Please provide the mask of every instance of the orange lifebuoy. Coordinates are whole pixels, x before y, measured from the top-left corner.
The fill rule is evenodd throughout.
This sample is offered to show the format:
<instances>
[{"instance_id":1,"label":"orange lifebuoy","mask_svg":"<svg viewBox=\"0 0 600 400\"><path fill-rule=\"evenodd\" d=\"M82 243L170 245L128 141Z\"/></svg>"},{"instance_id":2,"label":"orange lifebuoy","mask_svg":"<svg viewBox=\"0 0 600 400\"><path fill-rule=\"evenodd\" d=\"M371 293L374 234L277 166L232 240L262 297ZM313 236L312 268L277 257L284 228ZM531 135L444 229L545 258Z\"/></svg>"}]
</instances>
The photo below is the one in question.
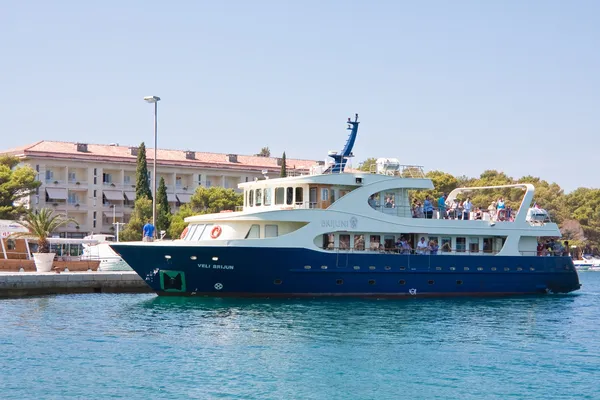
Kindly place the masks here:
<instances>
[{"instance_id":1,"label":"orange lifebuoy","mask_svg":"<svg viewBox=\"0 0 600 400\"><path fill-rule=\"evenodd\" d=\"M188 230L189 226L186 226L182 233L181 232L180 239L184 239L188 232Z\"/></svg>"},{"instance_id":2,"label":"orange lifebuoy","mask_svg":"<svg viewBox=\"0 0 600 400\"><path fill-rule=\"evenodd\" d=\"M215 239L219 237L222 232L222 228L221 227L217 225L218 226L214 226L210 234L211 238Z\"/></svg>"}]
</instances>

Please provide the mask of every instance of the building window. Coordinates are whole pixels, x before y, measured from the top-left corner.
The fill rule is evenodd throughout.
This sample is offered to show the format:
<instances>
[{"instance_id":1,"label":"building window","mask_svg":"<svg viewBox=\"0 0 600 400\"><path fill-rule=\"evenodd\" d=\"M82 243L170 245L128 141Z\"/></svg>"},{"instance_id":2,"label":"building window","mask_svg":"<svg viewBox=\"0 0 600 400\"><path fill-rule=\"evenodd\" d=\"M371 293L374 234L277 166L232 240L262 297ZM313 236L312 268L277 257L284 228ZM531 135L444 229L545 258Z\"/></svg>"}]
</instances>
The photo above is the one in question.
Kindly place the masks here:
<instances>
[{"instance_id":1,"label":"building window","mask_svg":"<svg viewBox=\"0 0 600 400\"><path fill-rule=\"evenodd\" d=\"M202 175L200 174L198 174L197 183L200 187L202 184Z\"/></svg>"},{"instance_id":2,"label":"building window","mask_svg":"<svg viewBox=\"0 0 600 400\"><path fill-rule=\"evenodd\" d=\"M295 201L297 205L302 205L303 203L303 188L301 187L296 187L295 190Z\"/></svg>"},{"instance_id":3,"label":"building window","mask_svg":"<svg viewBox=\"0 0 600 400\"><path fill-rule=\"evenodd\" d=\"M14 239L7 239L7 250L15 250L16 248L16 244Z\"/></svg>"},{"instance_id":4,"label":"building window","mask_svg":"<svg viewBox=\"0 0 600 400\"><path fill-rule=\"evenodd\" d=\"M104 184L108 184L112 183L112 175L107 173L103 173L103 182Z\"/></svg>"},{"instance_id":5,"label":"building window","mask_svg":"<svg viewBox=\"0 0 600 400\"><path fill-rule=\"evenodd\" d=\"M127 175L125 175L124 178L124 184L130 184L131 180L131 176Z\"/></svg>"},{"instance_id":6,"label":"building window","mask_svg":"<svg viewBox=\"0 0 600 400\"><path fill-rule=\"evenodd\" d=\"M46 181L49 181L53 179L53 171L51 170L46 170L45 177Z\"/></svg>"},{"instance_id":7,"label":"building window","mask_svg":"<svg viewBox=\"0 0 600 400\"><path fill-rule=\"evenodd\" d=\"M269 225L265 225L265 238L276 237L278 236L278 225L273 225L267 224Z\"/></svg>"},{"instance_id":8,"label":"building window","mask_svg":"<svg viewBox=\"0 0 600 400\"><path fill-rule=\"evenodd\" d=\"M97 183L97 177L94 176L93 181L94 185L98 184Z\"/></svg>"},{"instance_id":9,"label":"building window","mask_svg":"<svg viewBox=\"0 0 600 400\"><path fill-rule=\"evenodd\" d=\"M76 173L74 172L69 172L68 175L68 179L70 183L74 183L77 179L76 177Z\"/></svg>"},{"instance_id":10,"label":"building window","mask_svg":"<svg viewBox=\"0 0 600 400\"><path fill-rule=\"evenodd\" d=\"M248 182L249 180L249 178L247 177L245 177L245 182Z\"/></svg>"},{"instance_id":11,"label":"building window","mask_svg":"<svg viewBox=\"0 0 600 400\"><path fill-rule=\"evenodd\" d=\"M94 168L93 171L93 175L96 176L97 176L97 168Z\"/></svg>"},{"instance_id":12,"label":"building window","mask_svg":"<svg viewBox=\"0 0 600 400\"><path fill-rule=\"evenodd\" d=\"M95 188L93 191L93 197L96 198L97 196L97 191Z\"/></svg>"},{"instance_id":13,"label":"building window","mask_svg":"<svg viewBox=\"0 0 600 400\"><path fill-rule=\"evenodd\" d=\"M278 205L283 205L284 203L285 189L282 187L277 187L275 190L275 204Z\"/></svg>"},{"instance_id":14,"label":"building window","mask_svg":"<svg viewBox=\"0 0 600 400\"><path fill-rule=\"evenodd\" d=\"M322 201L328 201L329 199L329 189L325 188L322 188L321 192L322 194Z\"/></svg>"},{"instance_id":15,"label":"building window","mask_svg":"<svg viewBox=\"0 0 600 400\"><path fill-rule=\"evenodd\" d=\"M183 187L182 186L182 177L176 177L176 181L175 183L177 188Z\"/></svg>"},{"instance_id":16,"label":"building window","mask_svg":"<svg viewBox=\"0 0 600 400\"><path fill-rule=\"evenodd\" d=\"M469 240L469 252L474 253L478 253L479 251L479 238L477 238L471 237Z\"/></svg>"},{"instance_id":17,"label":"building window","mask_svg":"<svg viewBox=\"0 0 600 400\"><path fill-rule=\"evenodd\" d=\"M78 193L72 192L71 191L68 195L68 203L71 204L75 204L79 203L79 198L77 194Z\"/></svg>"}]
</instances>

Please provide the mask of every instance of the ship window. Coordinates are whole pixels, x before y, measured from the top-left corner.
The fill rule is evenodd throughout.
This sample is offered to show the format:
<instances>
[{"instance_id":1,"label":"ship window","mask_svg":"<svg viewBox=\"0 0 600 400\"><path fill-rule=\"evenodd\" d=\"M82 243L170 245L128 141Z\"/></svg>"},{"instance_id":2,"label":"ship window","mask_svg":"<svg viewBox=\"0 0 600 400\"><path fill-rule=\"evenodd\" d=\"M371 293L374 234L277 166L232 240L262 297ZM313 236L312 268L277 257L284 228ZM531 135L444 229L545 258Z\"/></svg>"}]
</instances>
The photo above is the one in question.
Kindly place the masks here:
<instances>
[{"instance_id":1,"label":"ship window","mask_svg":"<svg viewBox=\"0 0 600 400\"><path fill-rule=\"evenodd\" d=\"M348 234L340 234L339 237L339 249L342 250L346 250L350 249L350 235Z\"/></svg>"},{"instance_id":2,"label":"ship window","mask_svg":"<svg viewBox=\"0 0 600 400\"><path fill-rule=\"evenodd\" d=\"M358 251L362 251L365 250L365 244L364 235L354 235L354 250Z\"/></svg>"},{"instance_id":3,"label":"ship window","mask_svg":"<svg viewBox=\"0 0 600 400\"><path fill-rule=\"evenodd\" d=\"M282 280L280 279L275 279L274 282L275 285L280 285L282 282Z\"/></svg>"},{"instance_id":4,"label":"ship window","mask_svg":"<svg viewBox=\"0 0 600 400\"><path fill-rule=\"evenodd\" d=\"M374 280L369 280L368 283L370 285L375 285L376 281Z\"/></svg>"},{"instance_id":5,"label":"ship window","mask_svg":"<svg viewBox=\"0 0 600 400\"><path fill-rule=\"evenodd\" d=\"M442 271L442 267L436 267L436 270L440 271L441 269Z\"/></svg>"},{"instance_id":6,"label":"ship window","mask_svg":"<svg viewBox=\"0 0 600 400\"><path fill-rule=\"evenodd\" d=\"M356 270L360 270L360 266L354 266L353 269Z\"/></svg>"},{"instance_id":7,"label":"ship window","mask_svg":"<svg viewBox=\"0 0 600 400\"><path fill-rule=\"evenodd\" d=\"M493 238L483 238L483 252L486 253L492 253L493 251Z\"/></svg>"},{"instance_id":8,"label":"ship window","mask_svg":"<svg viewBox=\"0 0 600 400\"><path fill-rule=\"evenodd\" d=\"M475 237L471 237L469 240L469 252L474 253L478 253L479 251L479 238Z\"/></svg>"},{"instance_id":9,"label":"ship window","mask_svg":"<svg viewBox=\"0 0 600 400\"><path fill-rule=\"evenodd\" d=\"M375 270L377 268L374 266L369 266L370 271L371 270Z\"/></svg>"},{"instance_id":10,"label":"ship window","mask_svg":"<svg viewBox=\"0 0 600 400\"><path fill-rule=\"evenodd\" d=\"M522 267L517 267L517 271L522 271Z\"/></svg>"},{"instance_id":11,"label":"ship window","mask_svg":"<svg viewBox=\"0 0 600 400\"><path fill-rule=\"evenodd\" d=\"M296 205L302 205L303 203L303 188L301 187L296 187L295 190L295 201Z\"/></svg>"},{"instance_id":12,"label":"ship window","mask_svg":"<svg viewBox=\"0 0 600 400\"><path fill-rule=\"evenodd\" d=\"M250 207L253 207L254 205L254 190L250 190L248 194L248 203Z\"/></svg>"},{"instance_id":13,"label":"ship window","mask_svg":"<svg viewBox=\"0 0 600 400\"><path fill-rule=\"evenodd\" d=\"M257 224L253 224L250 228L247 234L246 233L245 239L256 239L260 238L260 226Z\"/></svg>"},{"instance_id":14,"label":"ship window","mask_svg":"<svg viewBox=\"0 0 600 400\"><path fill-rule=\"evenodd\" d=\"M261 206L262 204L262 189L256 189L255 202L256 206Z\"/></svg>"},{"instance_id":15,"label":"ship window","mask_svg":"<svg viewBox=\"0 0 600 400\"><path fill-rule=\"evenodd\" d=\"M456 283L458 285L462 285L463 283L463 281L461 280L457 280Z\"/></svg>"},{"instance_id":16,"label":"ship window","mask_svg":"<svg viewBox=\"0 0 600 400\"><path fill-rule=\"evenodd\" d=\"M406 281L404 280L399 280L398 284L401 285L405 285L406 283Z\"/></svg>"},{"instance_id":17,"label":"ship window","mask_svg":"<svg viewBox=\"0 0 600 400\"><path fill-rule=\"evenodd\" d=\"M207 240L211 237L210 236L212 230L213 224L206 224L202 232L198 235L202 240Z\"/></svg>"},{"instance_id":18,"label":"ship window","mask_svg":"<svg viewBox=\"0 0 600 400\"><path fill-rule=\"evenodd\" d=\"M321 268L322 269L324 270L328 268L328 266L324 265L322 265Z\"/></svg>"},{"instance_id":19,"label":"ship window","mask_svg":"<svg viewBox=\"0 0 600 400\"><path fill-rule=\"evenodd\" d=\"M450 270L453 271L457 268L454 267L450 267Z\"/></svg>"},{"instance_id":20,"label":"ship window","mask_svg":"<svg viewBox=\"0 0 600 400\"><path fill-rule=\"evenodd\" d=\"M498 269L495 267L491 267L492 272L493 271L496 271Z\"/></svg>"},{"instance_id":21,"label":"ship window","mask_svg":"<svg viewBox=\"0 0 600 400\"><path fill-rule=\"evenodd\" d=\"M324 234L323 235L323 249L329 250L333 250L335 246L334 244L335 236L335 235L331 233L327 234L328 233Z\"/></svg>"},{"instance_id":22,"label":"ship window","mask_svg":"<svg viewBox=\"0 0 600 400\"><path fill-rule=\"evenodd\" d=\"M504 270L505 271L510 271L510 268L509 267L505 267Z\"/></svg>"},{"instance_id":23,"label":"ship window","mask_svg":"<svg viewBox=\"0 0 600 400\"><path fill-rule=\"evenodd\" d=\"M311 269L311 266L307 265L306 266L305 264L304 269L309 270Z\"/></svg>"},{"instance_id":24,"label":"ship window","mask_svg":"<svg viewBox=\"0 0 600 400\"><path fill-rule=\"evenodd\" d=\"M468 267L464 267L465 272L466 271L469 271L471 269Z\"/></svg>"},{"instance_id":25,"label":"ship window","mask_svg":"<svg viewBox=\"0 0 600 400\"><path fill-rule=\"evenodd\" d=\"M276 188L275 189L275 205L283 205L284 203L285 189L282 187L278 187Z\"/></svg>"},{"instance_id":26,"label":"ship window","mask_svg":"<svg viewBox=\"0 0 600 400\"><path fill-rule=\"evenodd\" d=\"M322 196L322 201L328 201L329 199L329 189L325 188L322 188L321 192Z\"/></svg>"},{"instance_id":27,"label":"ship window","mask_svg":"<svg viewBox=\"0 0 600 400\"><path fill-rule=\"evenodd\" d=\"M334 203L335 201L335 190L333 189L331 189L330 197L331 203Z\"/></svg>"},{"instance_id":28,"label":"ship window","mask_svg":"<svg viewBox=\"0 0 600 400\"><path fill-rule=\"evenodd\" d=\"M399 268L400 270L404 270L407 268L404 266L400 266Z\"/></svg>"},{"instance_id":29,"label":"ship window","mask_svg":"<svg viewBox=\"0 0 600 400\"><path fill-rule=\"evenodd\" d=\"M530 267L531 272L532 271L535 271L535 268L534 267Z\"/></svg>"},{"instance_id":30,"label":"ship window","mask_svg":"<svg viewBox=\"0 0 600 400\"><path fill-rule=\"evenodd\" d=\"M428 280L428 284L431 285L433 285L434 284L434 280Z\"/></svg>"},{"instance_id":31,"label":"ship window","mask_svg":"<svg viewBox=\"0 0 600 400\"><path fill-rule=\"evenodd\" d=\"M336 282L337 285L341 285L343 284L343 280L341 279L337 279Z\"/></svg>"},{"instance_id":32,"label":"ship window","mask_svg":"<svg viewBox=\"0 0 600 400\"><path fill-rule=\"evenodd\" d=\"M441 242L441 248L442 252L451 252L452 248L451 247L451 238L449 237L442 237Z\"/></svg>"},{"instance_id":33,"label":"ship window","mask_svg":"<svg viewBox=\"0 0 600 400\"><path fill-rule=\"evenodd\" d=\"M293 197L294 191L293 187L287 187L286 192L286 204L288 205L292 205L293 203Z\"/></svg>"},{"instance_id":34,"label":"ship window","mask_svg":"<svg viewBox=\"0 0 600 400\"><path fill-rule=\"evenodd\" d=\"M385 235L384 238L384 247L386 251L391 251L395 246L395 239L394 235Z\"/></svg>"},{"instance_id":35,"label":"ship window","mask_svg":"<svg viewBox=\"0 0 600 400\"><path fill-rule=\"evenodd\" d=\"M264 191L264 203L263 201L264 206L270 206L272 203L272 188L265 188Z\"/></svg>"},{"instance_id":36,"label":"ship window","mask_svg":"<svg viewBox=\"0 0 600 400\"><path fill-rule=\"evenodd\" d=\"M478 272L479 271L483 271L485 269L482 267L477 267Z\"/></svg>"},{"instance_id":37,"label":"ship window","mask_svg":"<svg viewBox=\"0 0 600 400\"><path fill-rule=\"evenodd\" d=\"M190 238L186 240L196 241L200 240L205 228L205 224L200 224L198 225L191 225L195 228L192 232L188 232L188 233L187 237Z\"/></svg>"},{"instance_id":38,"label":"ship window","mask_svg":"<svg viewBox=\"0 0 600 400\"><path fill-rule=\"evenodd\" d=\"M379 250L381 238L380 235L370 235L370 249L374 251L378 251Z\"/></svg>"},{"instance_id":39,"label":"ship window","mask_svg":"<svg viewBox=\"0 0 600 400\"><path fill-rule=\"evenodd\" d=\"M278 236L278 225L272 225L268 224L270 225L265 225L265 238L276 237Z\"/></svg>"},{"instance_id":40,"label":"ship window","mask_svg":"<svg viewBox=\"0 0 600 400\"><path fill-rule=\"evenodd\" d=\"M466 250L466 238L464 237L457 237L456 240L456 251L459 252L465 252Z\"/></svg>"},{"instance_id":41,"label":"ship window","mask_svg":"<svg viewBox=\"0 0 600 400\"><path fill-rule=\"evenodd\" d=\"M391 267L389 266L385 266L384 269L387 270L391 270Z\"/></svg>"}]
</instances>

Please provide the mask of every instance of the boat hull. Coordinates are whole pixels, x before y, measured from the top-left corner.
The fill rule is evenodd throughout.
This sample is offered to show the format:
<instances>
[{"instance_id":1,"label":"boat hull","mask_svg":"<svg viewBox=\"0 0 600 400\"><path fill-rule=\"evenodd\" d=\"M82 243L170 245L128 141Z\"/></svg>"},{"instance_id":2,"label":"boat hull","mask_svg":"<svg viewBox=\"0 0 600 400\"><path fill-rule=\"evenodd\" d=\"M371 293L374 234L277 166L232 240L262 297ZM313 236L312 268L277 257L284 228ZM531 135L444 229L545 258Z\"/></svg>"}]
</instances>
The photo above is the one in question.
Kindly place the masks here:
<instances>
[{"instance_id":1,"label":"boat hull","mask_svg":"<svg viewBox=\"0 0 600 400\"><path fill-rule=\"evenodd\" d=\"M175 296L262 297L304 297L332 296L376 297L449 296L491 296L554 293L565 293L578 290L580 285L577 273L570 257L559 257L472 255L405 255L393 253L353 252L332 252L295 248L274 248L215 246L189 246L129 244L110 244L115 250L147 283L158 295Z\"/></svg>"}]
</instances>

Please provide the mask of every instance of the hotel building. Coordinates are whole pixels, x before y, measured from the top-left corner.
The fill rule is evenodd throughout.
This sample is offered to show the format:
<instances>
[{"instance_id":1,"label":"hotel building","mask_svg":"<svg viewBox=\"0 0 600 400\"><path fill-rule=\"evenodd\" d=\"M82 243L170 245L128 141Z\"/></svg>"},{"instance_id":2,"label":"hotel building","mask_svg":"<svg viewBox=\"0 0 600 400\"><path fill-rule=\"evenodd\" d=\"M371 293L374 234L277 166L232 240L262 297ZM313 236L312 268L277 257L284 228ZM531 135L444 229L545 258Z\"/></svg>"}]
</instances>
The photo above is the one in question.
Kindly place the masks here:
<instances>
[{"instance_id":1,"label":"hotel building","mask_svg":"<svg viewBox=\"0 0 600 400\"><path fill-rule=\"evenodd\" d=\"M0 152L0 154L12 154L37 171L37 178L42 184L35 194L21 200L31 209L48 207L77 221L59 229L60 237L80 238L92 233L113 234L115 222L127 223L133 210L135 195L137 147L49 141L41 141L33 144ZM157 187L161 177L165 180L171 212L175 212L180 205L189 202L192 195L199 186L209 187L216 186L238 190L237 184L259 178L280 176L281 158L157 149ZM286 159L288 174L305 174L318 162L311 160ZM146 154L151 183L154 149L147 149Z\"/></svg>"}]
</instances>

